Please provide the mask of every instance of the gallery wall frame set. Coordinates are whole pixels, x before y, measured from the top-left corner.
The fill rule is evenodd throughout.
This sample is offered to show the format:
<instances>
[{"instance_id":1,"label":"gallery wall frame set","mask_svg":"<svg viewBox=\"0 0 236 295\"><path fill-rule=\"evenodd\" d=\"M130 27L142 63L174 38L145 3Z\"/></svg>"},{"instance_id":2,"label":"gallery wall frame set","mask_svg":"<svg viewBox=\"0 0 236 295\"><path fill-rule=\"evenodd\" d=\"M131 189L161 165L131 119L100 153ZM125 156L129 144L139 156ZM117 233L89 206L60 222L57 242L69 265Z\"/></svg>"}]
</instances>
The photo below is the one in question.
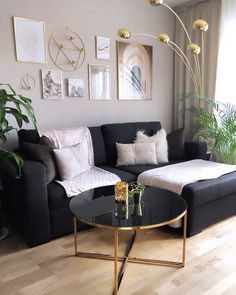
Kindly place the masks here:
<instances>
[{"instance_id":1,"label":"gallery wall frame set","mask_svg":"<svg viewBox=\"0 0 236 295\"><path fill-rule=\"evenodd\" d=\"M152 46L138 43L132 43L120 41L117 41L117 57L118 79L118 100L148 100L152 99L152 72L153 54L153 50Z\"/></svg>"},{"instance_id":2,"label":"gallery wall frame set","mask_svg":"<svg viewBox=\"0 0 236 295\"><path fill-rule=\"evenodd\" d=\"M111 67L109 66L97 64L89 64L88 66L89 80L89 94L90 100L111 100Z\"/></svg>"},{"instance_id":3,"label":"gallery wall frame set","mask_svg":"<svg viewBox=\"0 0 236 295\"><path fill-rule=\"evenodd\" d=\"M35 20L27 18L17 17L13 17L14 30L15 42L16 57L17 61L34 63L47 64L46 45L46 36L45 32L46 28L46 23L42 21Z\"/></svg>"}]
</instances>

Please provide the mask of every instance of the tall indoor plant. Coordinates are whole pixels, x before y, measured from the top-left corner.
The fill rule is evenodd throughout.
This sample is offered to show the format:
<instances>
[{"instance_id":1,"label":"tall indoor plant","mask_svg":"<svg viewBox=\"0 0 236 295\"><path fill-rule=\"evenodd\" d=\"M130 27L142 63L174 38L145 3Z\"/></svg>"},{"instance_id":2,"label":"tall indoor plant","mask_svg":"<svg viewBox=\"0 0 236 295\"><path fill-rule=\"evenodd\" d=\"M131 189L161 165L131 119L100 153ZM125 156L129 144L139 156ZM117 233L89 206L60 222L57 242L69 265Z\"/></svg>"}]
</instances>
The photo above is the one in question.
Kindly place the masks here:
<instances>
[{"instance_id":1,"label":"tall indoor plant","mask_svg":"<svg viewBox=\"0 0 236 295\"><path fill-rule=\"evenodd\" d=\"M190 108L191 113L197 118L195 131L198 137L204 140L208 143L208 148L213 158L220 162L231 164L236 164L236 105L229 103L223 103L215 101L205 97L200 98L200 102L198 106Z\"/></svg>"},{"instance_id":2,"label":"tall indoor plant","mask_svg":"<svg viewBox=\"0 0 236 295\"><path fill-rule=\"evenodd\" d=\"M31 100L25 96L16 94L15 90L8 84L0 84L0 142L3 143L7 141L7 135L10 131L15 130L22 127L23 123L28 123L31 121L36 128L36 120L31 102ZM21 157L15 152L0 148L0 168L2 168L15 177L21 177L21 169L23 165L23 161ZM12 126L8 120L9 115L16 119L17 128Z\"/></svg>"}]
</instances>

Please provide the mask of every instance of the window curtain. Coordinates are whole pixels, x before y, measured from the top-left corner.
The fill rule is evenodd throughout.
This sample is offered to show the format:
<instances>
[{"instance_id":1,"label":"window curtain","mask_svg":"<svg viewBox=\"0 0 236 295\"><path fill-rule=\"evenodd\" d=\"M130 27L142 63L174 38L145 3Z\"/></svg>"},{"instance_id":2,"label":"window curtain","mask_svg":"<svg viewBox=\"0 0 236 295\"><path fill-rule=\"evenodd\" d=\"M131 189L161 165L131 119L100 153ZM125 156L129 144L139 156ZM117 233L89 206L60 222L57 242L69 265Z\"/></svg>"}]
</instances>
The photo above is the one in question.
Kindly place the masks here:
<instances>
[{"instance_id":1,"label":"window curtain","mask_svg":"<svg viewBox=\"0 0 236 295\"><path fill-rule=\"evenodd\" d=\"M228 102L236 104L235 78L236 60L236 5L236 0L223 0L222 3L221 24L220 39L219 51L217 72L216 87L216 100L223 102Z\"/></svg>"},{"instance_id":2,"label":"window curtain","mask_svg":"<svg viewBox=\"0 0 236 295\"><path fill-rule=\"evenodd\" d=\"M186 27L187 30L193 43L199 44L201 48L201 33L192 29L193 22L197 19L202 19L207 21L209 25L208 31L204 33L204 46L205 48L204 53L205 65L203 70L204 78L204 84L203 95L211 98L215 96L215 86L217 67L217 59L219 47L220 17L221 19L221 0L208 0L203 1L195 1L190 5L181 7L176 11ZM191 93L195 93L193 84L189 74L186 68L178 56L175 55L174 86L174 129L185 127L185 135L187 139L191 139L194 133L193 127L194 123L193 117L187 110L194 105L194 99L187 99L186 96ZM175 43L181 47L190 60L191 65L194 67L194 60L192 54L187 51L188 41L186 35L178 21L176 21L175 39ZM201 52L199 58L201 64Z\"/></svg>"}]
</instances>

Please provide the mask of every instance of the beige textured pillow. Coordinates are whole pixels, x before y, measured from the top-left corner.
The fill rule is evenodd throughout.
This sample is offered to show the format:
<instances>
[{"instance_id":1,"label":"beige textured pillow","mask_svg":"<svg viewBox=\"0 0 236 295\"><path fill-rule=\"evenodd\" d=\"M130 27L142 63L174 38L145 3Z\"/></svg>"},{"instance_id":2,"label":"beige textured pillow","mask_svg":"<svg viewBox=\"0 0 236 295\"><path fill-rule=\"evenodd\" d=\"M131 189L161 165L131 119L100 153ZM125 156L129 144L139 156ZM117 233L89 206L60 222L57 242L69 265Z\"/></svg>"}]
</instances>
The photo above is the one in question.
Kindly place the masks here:
<instances>
[{"instance_id":1,"label":"beige textured pillow","mask_svg":"<svg viewBox=\"0 0 236 295\"><path fill-rule=\"evenodd\" d=\"M83 142L73 147L69 147L60 149L53 149L59 172L60 178L63 182L63 180L70 179L90 169L90 167L88 159L88 151L87 144Z\"/></svg>"},{"instance_id":2,"label":"beige textured pillow","mask_svg":"<svg viewBox=\"0 0 236 295\"><path fill-rule=\"evenodd\" d=\"M155 143L146 143L128 144L124 144L116 143L117 153L117 165L115 166L135 165L140 164L157 164L156 158Z\"/></svg>"},{"instance_id":3,"label":"beige textured pillow","mask_svg":"<svg viewBox=\"0 0 236 295\"><path fill-rule=\"evenodd\" d=\"M149 142L155 143L156 147L156 159L158 163L164 163L168 162L168 144L166 136L167 136L166 132L164 129L160 129L162 130L157 131L157 133L152 136L149 136L144 133L144 131L138 131L136 135L135 143L151 143Z\"/></svg>"}]
</instances>

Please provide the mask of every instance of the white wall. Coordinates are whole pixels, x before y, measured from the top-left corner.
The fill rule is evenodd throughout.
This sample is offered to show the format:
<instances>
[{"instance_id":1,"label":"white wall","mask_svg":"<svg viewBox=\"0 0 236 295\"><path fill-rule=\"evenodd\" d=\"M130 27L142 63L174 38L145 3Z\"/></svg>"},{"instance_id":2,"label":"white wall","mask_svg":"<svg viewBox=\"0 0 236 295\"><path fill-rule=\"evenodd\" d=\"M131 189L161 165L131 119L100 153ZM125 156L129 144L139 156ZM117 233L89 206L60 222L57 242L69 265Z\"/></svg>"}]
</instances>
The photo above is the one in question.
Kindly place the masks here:
<instances>
[{"instance_id":1,"label":"white wall","mask_svg":"<svg viewBox=\"0 0 236 295\"><path fill-rule=\"evenodd\" d=\"M32 99L39 128L66 127L84 125L90 126L113 122L161 120L162 124L168 131L172 128L173 100L173 53L167 48L153 39L136 37L131 41L142 42L153 46L153 99L148 101L118 101L117 96L117 77L116 50L117 30L122 27L127 27L133 32L143 32L153 34L167 32L173 39L174 29L174 18L165 7L153 7L145 0L57 0L0 0L1 7L0 14L0 83L9 83L20 93ZM16 61L12 17L17 16L41 20L45 21L47 25L47 33L48 37L58 28L68 27L77 32L84 42L86 51L86 58L82 67L76 72L63 72L64 88L64 95L66 95L66 78L83 78L85 82L86 93L84 98L73 98L64 96L64 100L42 100L41 69L57 69L48 56L48 61L46 65L18 62ZM112 67L112 101L90 101L88 97L88 63L105 64ZM111 37L111 61L95 60L95 35ZM20 86L20 78L26 73L31 73L36 79L36 86L34 90L24 91Z\"/></svg>"}]
</instances>

